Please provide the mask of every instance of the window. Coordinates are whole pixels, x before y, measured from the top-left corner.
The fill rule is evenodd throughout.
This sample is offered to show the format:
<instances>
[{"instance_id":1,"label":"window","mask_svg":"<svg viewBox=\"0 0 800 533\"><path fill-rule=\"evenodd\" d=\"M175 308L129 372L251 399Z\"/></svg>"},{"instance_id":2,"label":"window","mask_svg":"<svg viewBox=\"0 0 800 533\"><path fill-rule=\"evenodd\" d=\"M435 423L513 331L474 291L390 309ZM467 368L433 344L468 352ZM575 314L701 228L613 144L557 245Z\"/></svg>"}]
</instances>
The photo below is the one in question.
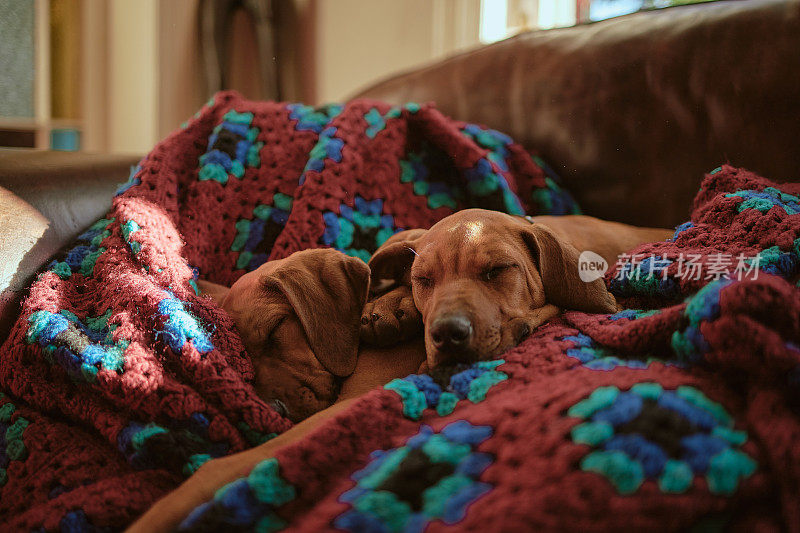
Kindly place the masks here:
<instances>
[{"instance_id":1,"label":"window","mask_svg":"<svg viewBox=\"0 0 800 533\"><path fill-rule=\"evenodd\" d=\"M680 5L706 2L715 0L481 0L480 27L480 41L486 44L504 39L521 32L533 29L546 29L599 21L644 10L658 9Z\"/></svg>"}]
</instances>

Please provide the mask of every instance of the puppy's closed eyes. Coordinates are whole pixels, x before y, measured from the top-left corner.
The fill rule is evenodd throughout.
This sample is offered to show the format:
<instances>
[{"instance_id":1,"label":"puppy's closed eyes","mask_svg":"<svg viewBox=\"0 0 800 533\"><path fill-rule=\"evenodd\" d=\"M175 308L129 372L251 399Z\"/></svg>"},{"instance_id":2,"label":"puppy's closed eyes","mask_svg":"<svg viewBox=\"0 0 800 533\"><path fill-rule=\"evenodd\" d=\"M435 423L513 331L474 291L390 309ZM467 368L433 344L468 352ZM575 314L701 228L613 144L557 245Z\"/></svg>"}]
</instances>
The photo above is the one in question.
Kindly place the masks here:
<instances>
[{"instance_id":1,"label":"puppy's closed eyes","mask_svg":"<svg viewBox=\"0 0 800 533\"><path fill-rule=\"evenodd\" d=\"M253 364L255 372L255 388L261 398L267 401L277 401L284 406L290 420L297 422L332 404L337 397L342 379L352 373L357 360L359 336L359 321L366 298L369 281L369 269L364 262L330 249L316 249L298 252L285 259L269 262L240 278L228 289L208 283L199 284L202 290L216 300L234 321Z\"/></svg>"}]
</instances>

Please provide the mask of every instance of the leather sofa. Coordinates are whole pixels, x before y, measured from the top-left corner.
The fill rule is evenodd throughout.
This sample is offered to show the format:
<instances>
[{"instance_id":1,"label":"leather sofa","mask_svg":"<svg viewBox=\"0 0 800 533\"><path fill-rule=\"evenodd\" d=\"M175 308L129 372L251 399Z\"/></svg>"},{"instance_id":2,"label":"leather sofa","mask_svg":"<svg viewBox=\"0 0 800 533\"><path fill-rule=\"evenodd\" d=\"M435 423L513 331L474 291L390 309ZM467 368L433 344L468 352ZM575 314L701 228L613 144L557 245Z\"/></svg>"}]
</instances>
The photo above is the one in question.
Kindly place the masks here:
<instances>
[{"instance_id":1,"label":"leather sofa","mask_svg":"<svg viewBox=\"0 0 800 533\"><path fill-rule=\"evenodd\" d=\"M800 69L796 68L800 45L800 0L730 0L639 13L597 23L562 29L531 32L381 81L354 96L380 99L396 103L435 101L441 110L454 117L500 129L543 156L562 177L587 214L641 225L672 226L684 221L703 174L723 162L749 168L777 181L796 181L800 164ZM125 180L138 157L0 150L0 343L17 317L27 284L48 259L107 211L116 185Z\"/></svg>"},{"instance_id":2,"label":"leather sofa","mask_svg":"<svg viewBox=\"0 0 800 533\"><path fill-rule=\"evenodd\" d=\"M381 82L356 95L397 103L435 101L446 115L500 129L528 148L536 149L559 174L587 214L639 225L670 226L684 221L703 175L724 162L747 168L776 181L796 181L800 176L800 120L800 69L796 68L800 45L800 3L796 0L731 0L642 12L583 26L526 33Z\"/></svg>"}]
</instances>

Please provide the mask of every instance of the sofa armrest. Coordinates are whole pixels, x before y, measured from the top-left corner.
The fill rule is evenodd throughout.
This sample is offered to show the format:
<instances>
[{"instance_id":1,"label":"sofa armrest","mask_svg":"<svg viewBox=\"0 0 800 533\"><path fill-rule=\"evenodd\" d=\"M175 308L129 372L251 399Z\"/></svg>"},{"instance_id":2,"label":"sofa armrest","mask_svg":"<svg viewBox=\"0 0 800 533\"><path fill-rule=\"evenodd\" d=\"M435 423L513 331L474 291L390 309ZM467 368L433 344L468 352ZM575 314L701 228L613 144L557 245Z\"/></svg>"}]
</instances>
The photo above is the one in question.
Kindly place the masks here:
<instances>
[{"instance_id":1,"label":"sofa armrest","mask_svg":"<svg viewBox=\"0 0 800 533\"><path fill-rule=\"evenodd\" d=\"M19 312L20 300L33 277L56 253L67 245L87 227L108 212L116 186L127 179L131 168L138 161L138 157L20 150L0 150L0 267L0 344L4 341Z\"/></svg>"}]
</instances>

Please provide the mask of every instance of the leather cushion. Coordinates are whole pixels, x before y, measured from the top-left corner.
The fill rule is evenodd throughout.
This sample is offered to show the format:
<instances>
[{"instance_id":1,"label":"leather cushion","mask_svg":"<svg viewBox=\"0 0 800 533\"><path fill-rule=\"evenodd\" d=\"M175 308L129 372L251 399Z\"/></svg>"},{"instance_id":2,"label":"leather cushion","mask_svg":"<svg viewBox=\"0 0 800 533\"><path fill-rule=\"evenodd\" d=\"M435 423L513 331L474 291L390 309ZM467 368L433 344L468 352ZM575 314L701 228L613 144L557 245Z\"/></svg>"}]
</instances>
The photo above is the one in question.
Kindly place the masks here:
<instances>
[{"instance_id":1,"label":"leather cushion","mask_svg":"<svg viewBox=\"0 0 800 533\"><path fill-rule=\"evenodd\" d=\"M748 168L777 181L796 179L800 158L797 141L800 136L800 71L797 67L797 55L800 50L800 0L749 0L716 2L640 13L572 28L530 32L381 82L357 95L396 103L435 101L442 111L458 119L484 124L505 132L527 147L537 150L559 173L585 212L599 217L647 226L672 226L686 220L703 174L725 162Z\"/></svg>"}]
</instances>

